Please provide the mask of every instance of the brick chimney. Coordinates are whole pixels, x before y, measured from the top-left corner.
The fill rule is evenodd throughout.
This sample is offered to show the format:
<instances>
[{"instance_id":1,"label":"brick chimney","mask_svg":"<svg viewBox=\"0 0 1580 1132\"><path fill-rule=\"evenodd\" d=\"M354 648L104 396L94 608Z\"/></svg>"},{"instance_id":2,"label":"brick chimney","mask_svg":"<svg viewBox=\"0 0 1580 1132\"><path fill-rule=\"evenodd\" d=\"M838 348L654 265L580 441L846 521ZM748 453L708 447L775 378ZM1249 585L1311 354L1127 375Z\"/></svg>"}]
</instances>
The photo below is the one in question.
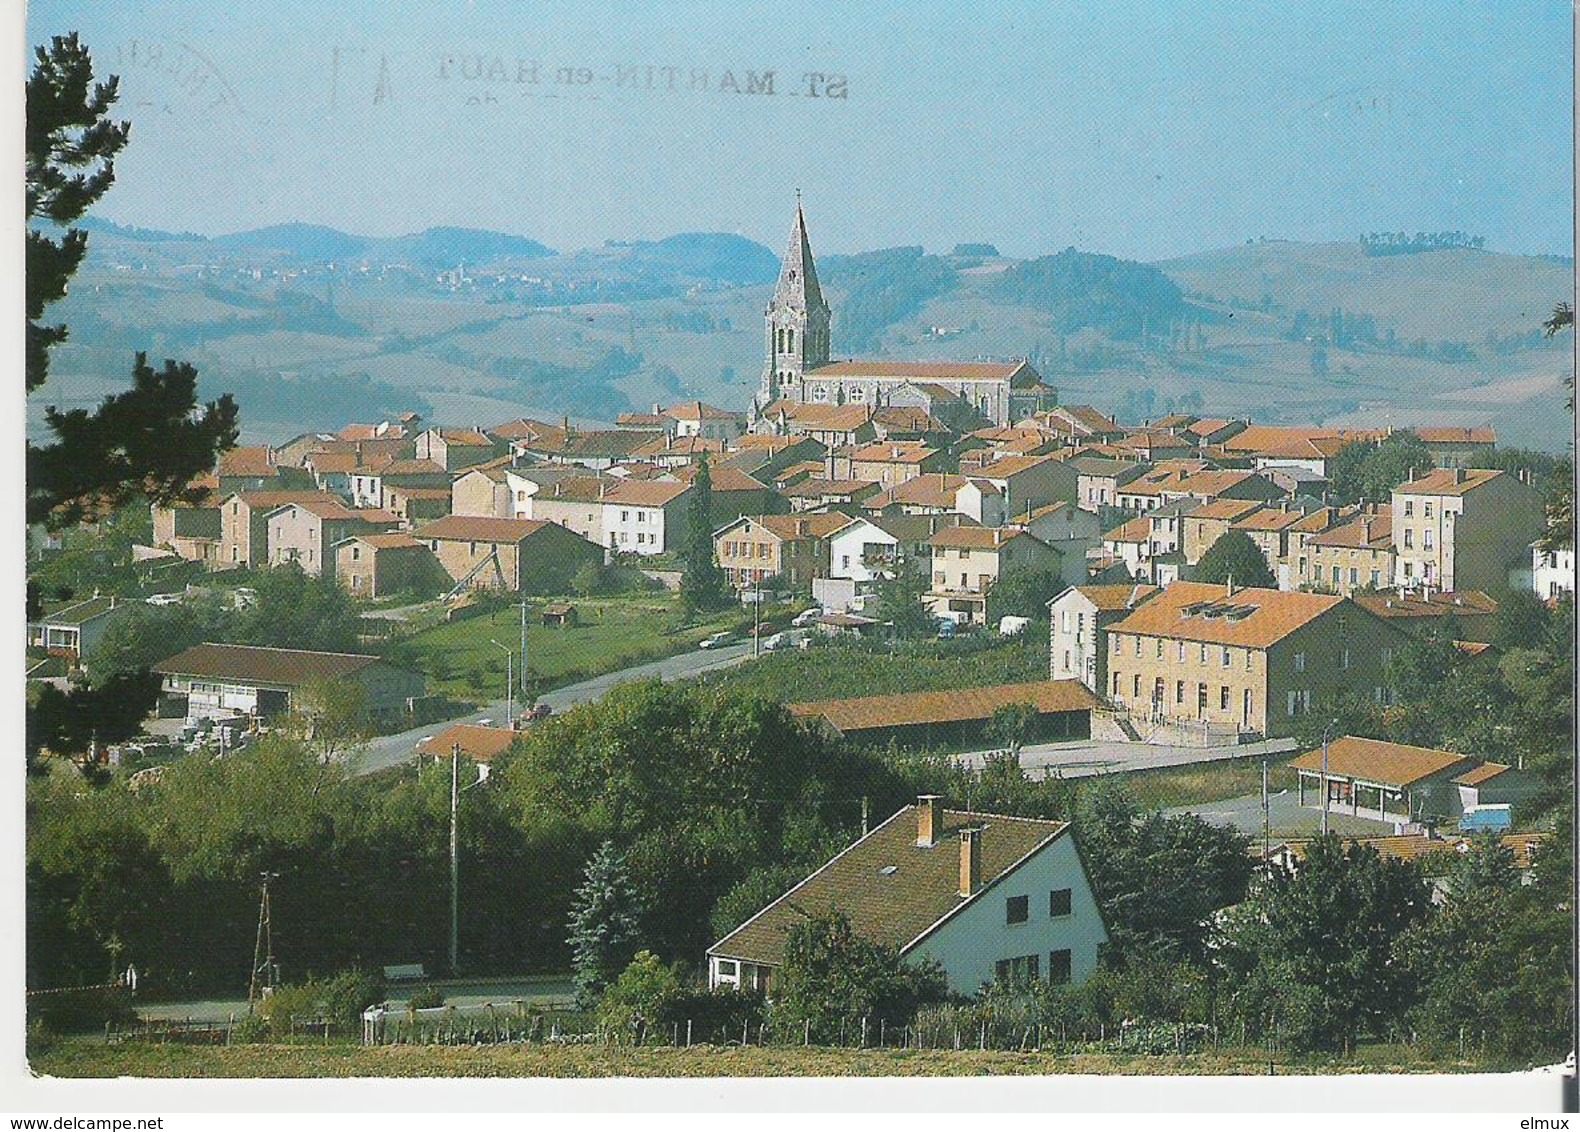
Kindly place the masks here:
<instances>
[{"instance_id":1,"label":"brick chimney","mask_svg":"<svg viewBox=\"0 0 1580 1132\"><path fill-rule=\"evenodd\" d=\"M1456 485L1460 485L1466 483L1466 470L1462 467L1457 467L1453 469L1453 481Z\"/></svg>"},{"instance_id":2,"label":"brick chimney","mask_svg":"<svg viewBox=\"0 0 1580 1132\"><path fill-rule=\"evenodd\" d=\"M920 795L917 801L918 824L917 847L930 848L934 846L942 832L944 820L943 799L938 795Z\"/></svg>"},{"instance_id":3,"label":"brick chimney","mask_svg":"<svg viewBox=\"0 0 1580 1132\"><path fill-rule=\"evenodd\" d=\"M979 826L960 830L960 856L959 895L966 897L974 895L981 888L981 849L980 842L982 830Z\"/></svg>"}]
</instances>

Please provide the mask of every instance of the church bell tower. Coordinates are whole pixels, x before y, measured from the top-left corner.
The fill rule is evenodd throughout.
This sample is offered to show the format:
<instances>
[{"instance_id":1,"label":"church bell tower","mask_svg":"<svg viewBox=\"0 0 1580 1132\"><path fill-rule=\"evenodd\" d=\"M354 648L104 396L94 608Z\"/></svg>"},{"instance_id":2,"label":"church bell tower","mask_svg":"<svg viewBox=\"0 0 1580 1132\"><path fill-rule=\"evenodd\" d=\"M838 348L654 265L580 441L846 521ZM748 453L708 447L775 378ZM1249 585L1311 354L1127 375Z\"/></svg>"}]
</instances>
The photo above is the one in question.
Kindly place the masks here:
<instances>
[{"instance_id":1,"label":"church bell tower","mask_svg":"<svg viewBox=\"0 0 1580 1132\"><path fill-rule=\"evenodd\" d=\"M806 372L829 362L831 312L821 293L798 194L794 226L774 293L765 313L765 363L754 408L759 412L767 405L780 398L798 402L805 400L804 377Z\"/></svg>"}]
</instances>

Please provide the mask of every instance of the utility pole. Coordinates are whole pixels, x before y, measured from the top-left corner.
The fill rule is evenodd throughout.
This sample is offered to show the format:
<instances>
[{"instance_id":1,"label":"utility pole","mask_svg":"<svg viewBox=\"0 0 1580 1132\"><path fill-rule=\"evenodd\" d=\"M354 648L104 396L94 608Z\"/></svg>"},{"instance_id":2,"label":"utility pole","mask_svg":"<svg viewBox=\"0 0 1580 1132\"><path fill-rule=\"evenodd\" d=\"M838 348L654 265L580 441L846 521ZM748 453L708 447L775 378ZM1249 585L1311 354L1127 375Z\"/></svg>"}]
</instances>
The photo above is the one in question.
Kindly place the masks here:
<instances>
[{"instance_id":1,"label":"utility pole","mask_svg":"<svg viewBox=\"0 0 1580 1132\"><path fill-rule=\"evenodd\" d=\"M490 639L490 643L499 648L506 653L507 661L507 681L506 726L512 729L515 725L514 702L514 680L512 668L513 654L511 650L496 640Z\"/></svg>"},{"instance_id":2,"label":"utility pole","mask_svg":"<svg viewBox=\"0 0 1580 1132\"><path fill-rule=\"evenodd\" d=\"M1270 875L1270 817L1269 780L1269 760L1264 757L1262 768L1262 802L1264 813L1263 865L1264 875Z\"/></svg>"},{"instance_id":3,"label":"utility pole","mask_svg":"<svg viewBox=\"0 0 1580 1132\"><path fill-rule=\"evenodd\" d=\"M252 973L249 985L248 999L249 1015L260 995L259 979L261 974L264 981L262 993L272 992L276 982L277 969L272 948L272 918L269 886L272 879L278 879L279 873L261 872L261 888L259 914Z\"/></svg>"},{"instance_id":4,"label":"utility pole","mask_svg":"<svg viewBox=\"0 0 1580 1132\"><path fill-rule=\"evenodd\" d=\"M1330 721L1324 730L1322 738L1322 785L1323 797L1322 802L1321 833L1325 838L1329 831L1329 802L1331 790L1329 780L1329 741L1332 728L1337 721Z\"/></svg>"},{"instance_id":5,"label":"utility pole","mask_svg":"<svg viewBox=\"0 0 1580 1132\"><path fill-rule=\"evenodd\" d=\"M760 630L760 615L761 591L759 582L752 592L753 596L753 609L754 613L753 624L753 659L759 658L761 641Z\"/></svg>"},{"instance_id":6,"label":"utility pole","mask_svg":"<svg viewBox=\"0 0 1580 1132\"><path fill-rule=\"evenodd\" d=\"M459 787L458 768L461 751L459 743L452 745L452 775L450 799L450 921L448 947L449 968L452 975L456 975L458 968L458 891L459 869L458 840L458 805Z\"/></svg>"},{"instance_id":7,"label":"utility pole","mask_svg":"<svg viewBox=\"0 0 1580 1132\"><path fill-rule=\"evenodd\" d=\"M519 604L520 614L520 659L519 677L521 700L524 706L529 706L528 701L528 651L527 628L527 604L524 598Z\"/></svg>"}]
</instances>

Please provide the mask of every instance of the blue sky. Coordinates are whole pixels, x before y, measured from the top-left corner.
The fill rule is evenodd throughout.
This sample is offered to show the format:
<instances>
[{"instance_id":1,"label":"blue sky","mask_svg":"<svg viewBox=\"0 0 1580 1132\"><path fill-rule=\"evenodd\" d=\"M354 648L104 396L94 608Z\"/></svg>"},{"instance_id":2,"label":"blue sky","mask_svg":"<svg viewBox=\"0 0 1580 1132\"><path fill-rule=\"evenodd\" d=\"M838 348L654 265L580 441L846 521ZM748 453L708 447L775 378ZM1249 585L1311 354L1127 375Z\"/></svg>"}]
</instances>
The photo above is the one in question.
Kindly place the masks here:
<instances>
[{"instance_id":1,"label":"blue sky","mask_svg":"<svg viewBox=\"0 0 1580 1132\"><path fill-rule=\"evenodd\" d=\"M1569 252L1572 240L1572 9L1567 3L1158 3L840 4L470 2L388 3L35 2L29 7L29 42L78 29L102 72L119 72L133 137L99 213L121 222L209 234L299 219L368 234L394 234L439 224L506 229L564 249L697 230L735 231L779 249L800 187L819 252L985 240L1022 257L1073 246L1150 260L1264 236L1348 241L1364 230L1466 230L1509 252ZM846 98L833 98L811 74L844 75Z\"/></svg>"}]
</instances>

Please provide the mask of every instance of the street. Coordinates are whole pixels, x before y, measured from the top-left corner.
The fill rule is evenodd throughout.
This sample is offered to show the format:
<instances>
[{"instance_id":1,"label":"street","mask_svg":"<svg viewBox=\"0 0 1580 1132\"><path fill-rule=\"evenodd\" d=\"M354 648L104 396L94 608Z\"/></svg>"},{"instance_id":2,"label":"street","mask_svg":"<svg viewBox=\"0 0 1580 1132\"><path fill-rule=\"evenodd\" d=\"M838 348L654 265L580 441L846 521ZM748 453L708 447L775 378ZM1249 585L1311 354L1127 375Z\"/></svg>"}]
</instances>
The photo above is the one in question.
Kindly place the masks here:
<instances>
[{"instance_id":1,"label":"street","mask_svg":"<svg viewBox=\"0 0 1580 1132\"><path fill-rule=\"evenodd\" d=\"M443 992L446 1004L460 1008L485 1005L506 1006L519 1000L540 1008L565 1005L573 1000L573 988L568 975L544 975L513 978L441 979L386 984L386 1002L396 1009L404 1008L412 991L433 986ZM204 1022L221 1022L247 1017L248 1007L245 998L196 1000L183 1002L139 1004L136 1012L145 1020L188 1020Z\"/></svg>"},{"instance_id":2,"label":"street","mask_svg":"<svg viewBox=\"0 0 1580 1132\"><path fill-rule=\"evenodd\" d=\"M559 713L578 704L596 701L620 683L656 677L665 680L682 679L741 663L751 658L752 643L747 642L712 650L693 650L671 657L612 672L544 693L537 699ZM416 743L454 723L475 723L488 718L503 727L506 723L507 701L500 700L449 720L432 722L397 734L374 737L366 746L349 757L352 774L366 775L408 762L415 757Z\"/></svg>"},{"instance_id":3,"label":"street","mask_svg":"<svg viewBox=\"0 0 1580 1132\"><path fill-rule=\"evenodd\" d=\"M1167 814L1192 813L1211 823L1231 827L1242 833L1260 838L1264 828L1264 815L1260 793L1236 798L1196 804L1163 811ZM1323 815L1319 807L1300 806L1295 790L1281 790L1269 796L1268 817L1272 836L1279 840L1294 838L1304 839L1318 836ZM1392 824L1353 816L1334 806L1329 812L1329 829L1339 835L1369 837L1388 835L1395 832Z\"/></svg>"}]
</instances>

